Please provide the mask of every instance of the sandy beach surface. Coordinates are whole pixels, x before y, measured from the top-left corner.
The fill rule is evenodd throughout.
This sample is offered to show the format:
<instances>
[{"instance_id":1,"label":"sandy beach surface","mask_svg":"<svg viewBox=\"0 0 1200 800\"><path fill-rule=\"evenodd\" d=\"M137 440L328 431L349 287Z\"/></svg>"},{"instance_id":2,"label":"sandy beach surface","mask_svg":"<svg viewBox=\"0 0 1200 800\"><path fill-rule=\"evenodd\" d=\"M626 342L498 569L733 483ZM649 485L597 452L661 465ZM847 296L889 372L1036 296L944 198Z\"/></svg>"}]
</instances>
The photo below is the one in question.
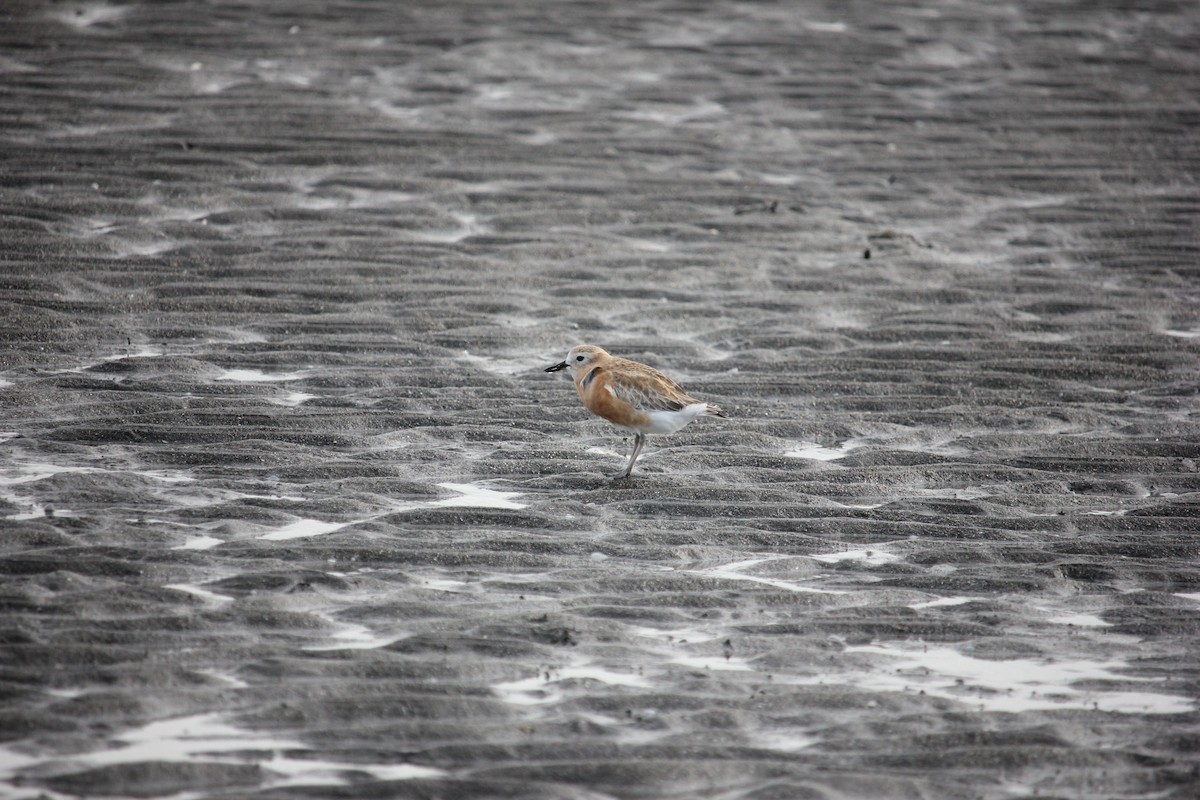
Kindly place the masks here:
<instances>
[{"instance_id":1,"label":"sandy beach surface","mask_svg":"<svg viewBox=\"0 0 1200 800\"><path fill-rule=\"evenodd\" d=\"M1200 9L1192 2L694 2L12 1L0 6L0 798L409 798L549 800L936 800L1033 798L1190 800L1200 793ZM542 372L583 341L656 366L729 414L650 441L632 479L613 482L632 441L582 408L568 379Z\"/></svg>"}]
</instances>

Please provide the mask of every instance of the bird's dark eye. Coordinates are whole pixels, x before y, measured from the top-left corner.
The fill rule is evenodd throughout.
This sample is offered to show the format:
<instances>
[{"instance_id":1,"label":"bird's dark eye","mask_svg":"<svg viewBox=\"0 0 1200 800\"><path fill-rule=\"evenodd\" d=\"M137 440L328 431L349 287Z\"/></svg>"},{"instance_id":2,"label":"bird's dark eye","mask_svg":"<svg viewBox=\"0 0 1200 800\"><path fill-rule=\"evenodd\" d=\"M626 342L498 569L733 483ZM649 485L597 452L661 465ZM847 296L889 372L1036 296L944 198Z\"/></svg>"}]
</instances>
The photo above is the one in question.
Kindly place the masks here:
<instances>
[{"instance_id":1,"label":"bird's dark eye","mask_svg":"<svg viewBox=\"0 0 1200 800\"><path fill-rule=\"evenodd\" d=\"M576 362L580 362L584 361L584 356L580 355L576 357Z\"/></svg>"}]
</instances>

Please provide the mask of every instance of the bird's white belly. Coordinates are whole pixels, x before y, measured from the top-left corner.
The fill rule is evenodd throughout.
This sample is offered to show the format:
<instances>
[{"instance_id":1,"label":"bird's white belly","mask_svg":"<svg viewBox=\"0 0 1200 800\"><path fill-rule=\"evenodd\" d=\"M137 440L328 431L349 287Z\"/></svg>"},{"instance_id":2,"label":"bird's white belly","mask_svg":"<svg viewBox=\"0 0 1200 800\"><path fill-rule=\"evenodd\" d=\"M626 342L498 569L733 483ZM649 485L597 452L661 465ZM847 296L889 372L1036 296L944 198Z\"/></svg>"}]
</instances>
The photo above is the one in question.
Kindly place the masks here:
<instances>
[{"instance_id":1,"label":"bird's white belly","mask_svg":"<svg viewBox=\"0 0 1200 800\"><path fill-rule=\"evenodd\" d=\"M645 412L648 419L647 424L638 426L633 429L645 434L668 434L679 430L698 417L706 413L707 403L697 403L685 407L678 411L657 410Z\"/></svg>"}]
</instances>

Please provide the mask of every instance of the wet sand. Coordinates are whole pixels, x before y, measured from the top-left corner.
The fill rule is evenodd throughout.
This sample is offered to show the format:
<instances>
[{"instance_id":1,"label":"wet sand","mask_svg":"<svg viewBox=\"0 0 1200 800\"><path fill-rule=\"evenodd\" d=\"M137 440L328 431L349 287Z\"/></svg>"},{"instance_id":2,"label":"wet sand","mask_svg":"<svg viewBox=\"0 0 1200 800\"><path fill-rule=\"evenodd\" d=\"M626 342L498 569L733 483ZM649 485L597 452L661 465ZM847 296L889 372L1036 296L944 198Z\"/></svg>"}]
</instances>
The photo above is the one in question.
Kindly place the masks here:
<instances>
[{"instance_id":1,"label":"wet sand","mask_svg":"<svg viewBox=\"0 0 1200 800\"><path fill-rule=\"evenodd\" d=\"M15 798L737 798L1196 798L1200 785L1200 195L1199 14L1191 3L919 4L547 3L24 3L0 10L0 608L0 796ZM631 442L581 408L568 380L541 372L580 341L658 366L731 415L651 440L632 480L612 483Z\"/></svg>"}]
</instances>

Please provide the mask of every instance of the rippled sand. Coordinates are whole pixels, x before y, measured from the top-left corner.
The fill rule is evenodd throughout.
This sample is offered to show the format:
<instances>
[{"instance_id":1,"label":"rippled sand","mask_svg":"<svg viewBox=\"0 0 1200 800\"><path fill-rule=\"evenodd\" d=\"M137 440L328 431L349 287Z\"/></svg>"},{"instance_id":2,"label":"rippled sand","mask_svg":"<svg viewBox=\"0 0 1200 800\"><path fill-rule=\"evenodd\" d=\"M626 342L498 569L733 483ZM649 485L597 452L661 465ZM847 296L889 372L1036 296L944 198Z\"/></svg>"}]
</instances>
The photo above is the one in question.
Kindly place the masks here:
<instances>
[{"instance_id":1,"label":"rippled sand","mask_svg":"<svg viewBox=\"0 0 1200 800\"><path fill-rule=\"evenodd\" d=\"M1200 787L1200 318L1196 10L1188 4L1042 4L424 3L18 3L0 9L0 688L0 796L219 798L966 798L1195 798ZM611 482L631 443L582 410L567 380L541 371L584 340L662 368L730 414L651 441L631 481Z\"/></svg>"}]
</instances>

